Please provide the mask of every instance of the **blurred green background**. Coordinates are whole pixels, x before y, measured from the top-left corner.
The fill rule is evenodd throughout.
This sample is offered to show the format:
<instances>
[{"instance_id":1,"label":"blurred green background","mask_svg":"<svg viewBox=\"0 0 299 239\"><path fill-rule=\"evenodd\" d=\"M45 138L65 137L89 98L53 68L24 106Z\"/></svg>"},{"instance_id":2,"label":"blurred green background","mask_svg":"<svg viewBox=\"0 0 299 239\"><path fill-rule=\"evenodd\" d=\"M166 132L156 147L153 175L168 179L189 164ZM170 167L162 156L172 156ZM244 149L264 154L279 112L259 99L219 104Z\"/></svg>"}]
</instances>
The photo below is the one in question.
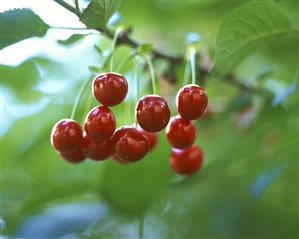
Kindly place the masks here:
<instances>
[{"instance_id":1,"label":"blurred green background","mask_svg":"<svg viewBox=\"0 0 299 239\"><path fill-rule=\"evenodd\" d=\"M299 66L299 34L289 34L253 50L234 70L235 75L247 86L252 86L258 90L243 89L221 77L215 77L211 73L205 81L205 87L209 96L209 114L197 122L198 138L196 143L204 149L205 161L201 171L190 177L179 176L171 171L168 160L171 149L165 138L165 133L161 132L159 146L143 160L133 165L121 165L109 159L102 162L87 160L81 164L71 165L60 158L50 145L50 133L53 125L60 119L69 117L81 85L93 76L92 66L101 67L105 59L105 54L112 41L96 32L50 28L44 37L28 39L0 50L1 78L1 206L0 228L3 238L138 238L139 217L144 216L144 238L298 238L299 192L298 163L299 105L296 72ZM201 55L209 61L213 55L217 29L223 17L245 2L240 0L228 1L143 1L123 0L119 10L123 24L133 28L132 36L142 42L153 43L156 47L172 53L185 54L185 36L191 32L199 33L202 38ZM53 1L47 0L29 1L6 1L1 11L21 5L32 9L44 22L53 27L82 27L74 16ZM118 125L134 123L134 103L135 99L134 62L130 62L121 71L128 79L130 92L125 102L112 109L116 116ZM178 66L174 72L178 79L176 84L170 83L162 72L168 67L155 60L155 66L162 94L170 103L173 115L177 114L174 102L175 93L182 83L184 64ZM83 123L85 115L96 104L89 86L82 98L75 118ZM298 27L298 1L273 1L288 17L293 24ZM121 46L116 49L113 68L118 68L131 51L127 46ZM150 77L146 68L138 77L142 90L142 95L150 93ZM198 85L204 80L198 75ZM80 1L83 7L89 1ZM94 49L96 44L102 53ZM285 93L293 86L290 94Z\"/></svg>"}]
</instances>

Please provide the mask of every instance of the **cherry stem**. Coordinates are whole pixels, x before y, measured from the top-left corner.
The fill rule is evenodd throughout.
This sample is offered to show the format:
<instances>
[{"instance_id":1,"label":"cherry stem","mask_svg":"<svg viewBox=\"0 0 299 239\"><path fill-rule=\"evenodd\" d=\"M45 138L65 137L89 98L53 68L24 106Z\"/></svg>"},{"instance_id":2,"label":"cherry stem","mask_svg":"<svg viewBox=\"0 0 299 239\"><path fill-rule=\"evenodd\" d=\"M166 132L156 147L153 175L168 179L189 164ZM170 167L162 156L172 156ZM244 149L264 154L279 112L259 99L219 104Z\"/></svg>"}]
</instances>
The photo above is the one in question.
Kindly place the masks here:
<instances>
[{"instance_id":1,"label":"cherry stem","mask_svg":"<svg viewBox=\"0 0 299 239\"><path fill-rule=\"evenodd\" d=\"M88 113L92 107L93 99L93 95L91 94L88 95L88 100L85 106L84 113L82 117L81 116L81 121L79 122L83 123L85 119L85 117Z\"/></svg>"},{"instance_id":2,"label":"cherry stem","mask_svg":"<svg viewBox=\"0 0 299 239\"><path fill-rule=\"evenodd\" d=\"M113 69L113 60L115 48L117 40L118 37L121 31L121 29L119 28L117 28L114 33L114 34L111 47L111 51L110 55L111 53L110 68L111 73Z\"/></svg>"},{"instance_id":3,"label":"cherry stem","mask_svg":"<svg viewBox=\"0 0 299 239\"><path fill-rule=\"evenodd\" d=\"M139 222L138 233L138 237L139 239L143 239L144 237L144 216L143 214L139 216Z\"/></svg>"},{"instance_id":4,"label":"cherry stem","mask_svg":"<svg viewBox=\"0 0 299 239\"><path fill-rule=\"evenodd\" d=\"M76 112L79 105L81 99L83 95L83 94L87 88L87 87L89 83L92 78L91 76L88 80L86 80L84 84L82 84L80 91L79 91L74 104L70 118L73 119L74 119L75 115Z\"/></svg>"},{"instance_id":5,"label":"cherry stem","mask_svg":"<svg viewBox=\"0 0 299 239\"><path fill-rule=\"evenodd\" d=\"M189 67L190 65L189 60L187 60L185 66L183 81L183 85L184 85L188 84L190 73L190 67Z\"/></svg>"},{"instance_id":6,"label":"cherry stem","mask_svg":"<svg viewBox=\"0 0 299 239\"><path fill-rule=\"evenodd\" d=\"M192 47L192 45L189 49L189 54L191 67L192 83L192 84L196 84L196 65L195 61L196 55L196 51L195 47Z\"/></svg>"},{"instance_id":7,"label":"cherry stem","mask_svg":"<svg viewBox=\"0 0 299 239\"><path fill-rule=\"evenodd\" d=\"M128 63L135 57L136 53L132 53L134 54L130 54L121 64L117 70L117 72L121 72L122 68Z\"/></svg>"},{"instance_id":8,"label":"cherry stem","mask_svg":"<svg viewBox=\"0 0 299 239\"><path fill-rule=\"evenodd\" d=\"M153 94L157 94L156 78L153 63L152 65L152 61L151 61L149 56L145 56L145 58L146 60L150 71L152 84L152 88Z\"/></svg>"},{"instance_id":9,"label":"cherry stem","mask_svg":"<svg viewBox=\"0 0 299 239\"><path fill-rule=\"evenodd\" d=\"M136 88L135 99L135 104L136 106L139 99L139 92L140 90L138 76L138 70L140 70L136 67L135 73L134 76L134 80L136 84ZM135 126L137 129L138 123L136 117L135 118Z\"/></svg>"},{"instance_id":10,"label":"cherry stem","mask_svg":"<svg viewBox=\"0 0 299 239\"><path fill-rule=\"evenodd\" d=\"M125 109L124 116L125 124L129 124L127 125L131 124L131 120L130 101L126 101L125 104L125 106L124 111Z\"/></svg>"},{"instance_id":11,"label":"cherry stem","mask_svg":"<svg viewBox=\"0 0 299 239\"><path fill-rule=\"evenodd\" d=\"M260 94L264 92L258 88L249 86L245 84L238 79L235 74L230 73L226 75L222 78L223 82L234 85L239 89L248 91L252 91L255 94ZM175 65L179 64L184 61L184 55L176 55L170 54L159 49L154 48L151 53L153 54L154 58L163 59ZM123 34L118 38L117 43L119 45L126 45L136 49L142 44L138 41L132 38L127 34ZM74 7L63 0L52 0L55 2L77 16L80 17L77 12L75 7ZM113 32L106 29L98 28L94 29L107 37L107 38L112 39L114 35ZM209 71L201 66L197 64L197 71L200 72L202 77L208 77ZM292 32L298 33L299 31L298 29L291 29ZM92 30L87 28L82 29L73 29L76 30Z\"/></svg>"}]
</instances>

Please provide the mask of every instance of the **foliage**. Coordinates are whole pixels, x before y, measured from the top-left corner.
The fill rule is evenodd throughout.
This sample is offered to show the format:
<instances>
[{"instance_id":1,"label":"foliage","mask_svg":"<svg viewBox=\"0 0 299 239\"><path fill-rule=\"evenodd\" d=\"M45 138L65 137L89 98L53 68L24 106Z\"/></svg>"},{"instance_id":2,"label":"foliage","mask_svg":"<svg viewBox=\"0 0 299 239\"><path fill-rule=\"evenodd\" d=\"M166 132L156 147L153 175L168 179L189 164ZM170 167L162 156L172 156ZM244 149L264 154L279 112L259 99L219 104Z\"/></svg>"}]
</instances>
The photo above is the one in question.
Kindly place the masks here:
<instances>
[{"instance_id":1,"label":"foliage","mask_svg":"<svg viewBox=\"0 0 299 239\"><path fill-rule=\"evenodd\" d=\"M218 74L224 74L229 72L251 52L261 46L265 46L271 41L276 40L286 34L298 31L293 28L291 23L285 14L278 9L275 5L266 2L262 3L250 2L243 5L233 11L224 18L219 27L219 30L216 37L214 72Z\"/></svg>"},{"instance_id":2,"label":"foliage","mask_svg":"<svg viewBox=\"0 0 299 239\"><path fill-rule=\"evenodd\" d=\"M14 43L31 37L40 37L44 35L48 30L49 26L43 22L41 18L39 17L29 9L14 9L16 10L11 10L0 14L1 31L0 40L0 49L1 49Z\"/></svg>"},{"instance_id":3,"label":"foliage","mask_svg":"<svg viewBox=\"0 0 299 239\"><path fill-rule=\"evenodd\" d=\"M7 59L6 51L18 59L18 52L24 51L25 41L0 51L1 91L1 213L0 228L5 236L32 238L57 238L65 236L81 238L137 238L139 217L145 215L144 238L296 238L298 234L296 222L298 213L298 106L298 44L297 1L234 1L226 2L212 1L196 2L144 1L138 5L133 1L88 1L80 19L89 28L98 28L110 31L106 24L112 14L119 9L123 17L122 24L132 26L134 30L132 36L143 42L134 52L129 45L118 45L113 55L114 61L113 71L121 68L120 72L127 77L129 84L129 93L124 104L111 108L117 117L117 126L134 123L134 112L136 97L136 72L140 89L140 96L151 92L150 75L144 57L132 60L132 52L148 56L155 49L178 53L185 53L185 37L189 32L198 32L202 38L198 62L206 69L210 68L213 54L214 67L212 71L218 78L198 74L198 84L204 84L209 96L209 114L197 122L198 134L198 144L204 149L205 161L203 169L197 174L190 177L177 176L170 169L168 162L170 148L162 131L159 146L142 161L131 165L122 165L110 159L102 162L87 161L79 165L71 165L62 160L51 147L49 139L52 126L58 119L69 117L78 92L84 83L88 84L79 102L75 118L82 123L87 112L97 104L91 93L91 79L109 65L111 57L111 38L90 32L67 31L63 38L52 29L45 34L49 26L39 17L29 9L12 10L0 13L1 27L1 49L27 38L38 36L44 47L40 52L27 56L25 60L12 64ZM172 115L176 114L175 95L184 77L185 61L173 65L166 60L153 58L154 65L161 91L171 105ZM174 86L168 77L169 68L178 80ZM233 73L233 78L226 77L226 73ZM81 8L85 1L79 1Z\"/></svg>"},{"instance_id":4,"label":"foliage","mask_svg":"<svg viewBox=\"0 0 299 239\"><path fill-rule=\"evenodd\" d=\"M87 27L92 28L99 28L101 29L105 28L107 23L109 19L118 8L121 2L121 0L93 0L84 11L80 19Z\"/></svg>"}]
</instances>

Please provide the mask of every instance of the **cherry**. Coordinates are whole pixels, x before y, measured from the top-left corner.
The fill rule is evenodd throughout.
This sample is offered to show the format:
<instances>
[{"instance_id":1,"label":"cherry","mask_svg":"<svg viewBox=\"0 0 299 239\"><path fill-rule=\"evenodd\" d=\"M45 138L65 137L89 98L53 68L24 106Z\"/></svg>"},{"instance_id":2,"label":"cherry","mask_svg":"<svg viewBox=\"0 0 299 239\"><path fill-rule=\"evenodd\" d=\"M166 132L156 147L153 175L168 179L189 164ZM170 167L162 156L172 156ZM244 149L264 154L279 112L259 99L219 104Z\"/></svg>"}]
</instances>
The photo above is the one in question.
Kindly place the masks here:
<instances>
[{"instance_id":1,"label":"cherry","mask_svg":"<svg viewBox=\"0 0 299 239\"><path fill-rule=\"evenodd\" d=\"M131 162L127 161L124 161L124 160L119 154L113 153L112 154L112 159L120 163L124 164L128 164Z\"/></svg>"},{"instance_id":2,"label":"cherry","mask_svg":"<svg viewBox=\"0 0 299 239\"><path fill-rule=\"evenodd\" d=\"M176 99L176 103L177 109L180 115L184 118L190 120L194 120L200 117L204 112L208 102L208 97L203 88L197 85L191 84L185 86L181 88L177 94Z\"/></svg>"},{"instance_id":3,"label":"cherry","mask_svg":"<svg viewBox=\"0 0 299 239\"><path fill-rule=\"evenodd\" d=\"M113 158L121 162L127 162L129 163L137 161L141 159L147 154L149 146L148 140L144 137L144 135L135 128L128 126L124 126L116 130L115 134L113 136L112 140L114 148L113 151Z\"/></svg>"},{"instance_id":4,"label":"cherry","mask_svg":"<svg viewBox=\"0 0 299 239\"><path fill-rule=\"evenodd\" d=\"M149 145L149 151L153 149L157 144L159 140L158 134L156 133L149 132L143 129L139 126L137 129L146 137L144 138L147 138Z\"/></svg>"},{"instance_id":5,"label":"cherry","mask_svg":"<svg viewBox=\"0 0 299 239\"><path fill-rule=\"evenodd\" d=\"M84 132L83 139L83 151L86 157L91 159L94 160L103 160L109 157L112 151L112 142L111 138L101 143L98 142L94 140L85 133Z\"/></svg>"},{"instance_id":6,"label":"cherry","mask_svg":"<svg viewBox=\"0 0 299 239\"><path fill-rule=\"evenodd\" d=\"M95 140L99 142L102 142L110 138L113 134L115 130L116 126L116 121L113 113L108 107L104 106L98 106L94 108L89 112L85 121L85 130L87 134Z\"/></svg>"},{"instance_id":7,"label":"cherry","mask_svg":"<svg viewBox=\"0 0 299 239\"><path fill-rule=\"evenodd\" d=\"M124 76L121 75L116 73L110 72L98 75L94 80L93 85L93 94L96 99L101 103L106 106L113 106L118 104L122 102L125 98L127 94L128 90L128 85L127 81Z\"/></svg>"},{"instance_id":8,"label":"cherry","mask_svg":"<svg viewBox=\"0 0 299 239\"><path fill-rule=\"evenodd\" d=\"M69 119L62 119L55 124L52 130L51 137L51 142L55 149L61 152L66 154L74 152L82 147L83 139L82 129L79 123L73 120Z\"/></svg>"},{"instance_id":9,"label":"cherry","mask_svg":"<svg viewBox=\"0 0 299 239\"><path fill-rule=\"evenodd\" d=\"M171 118L170 122L166 129L166 132L167 138L169 142L173 147L181 149L187 148L191 146L194 142L196 137L196 128L193 122L182 118L181 116L176 116Z\"/></svg>"},{"instance_id":10,"label":"cherry","mask_svg":"<svg viewBox=\"0 0 299 239\"><path fill-rule=\"evenodd\" d=\"M79 163L85 160L85 156L82 150L80 149L78 149L70 153L60 153L61 156L67 161L71 163Z\"/></svg>"},{"instance_id":11,"label":"cherry","mask_svg":"<svg viewBox=\"0 0 299 239\"><path fill-rule=\"evenodd\" d=\"M203 161L203 152L198 146L194 145L186 149L177 149L173 148L171 153L170 160L170 164L173 170L178 173L181 174L186 174L184 175L192 174L199 170L201 168Z\"/></svg>"},{"instance_id":12,"label":"cherry","mask_svg":"<svg viewBox=\"0 0 299 239\"><path fill-rule=\"evenodd\" d=\"M157 95L148 95L143 97L138 101L136 109L136 114L137 120L140 126L140 127L149 132L156 132L160 131L165 128L169 121L170 117L170 110L167 101L161 97Z\"/></svg>"}]
</instances>

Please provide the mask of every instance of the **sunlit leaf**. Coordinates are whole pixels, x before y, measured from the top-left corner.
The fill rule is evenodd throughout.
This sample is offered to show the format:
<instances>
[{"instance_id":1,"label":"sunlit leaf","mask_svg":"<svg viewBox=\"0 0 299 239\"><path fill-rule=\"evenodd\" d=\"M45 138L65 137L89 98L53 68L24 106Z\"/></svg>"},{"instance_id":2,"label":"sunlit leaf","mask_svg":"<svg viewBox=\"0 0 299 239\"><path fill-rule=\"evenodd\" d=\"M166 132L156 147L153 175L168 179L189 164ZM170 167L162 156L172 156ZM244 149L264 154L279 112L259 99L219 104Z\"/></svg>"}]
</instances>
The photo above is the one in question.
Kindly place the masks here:
<instances>
[{"instance_id":1,"label":"sunlit leaf","mask_svg":"<svg viewBox=\"0 0 299 239\"><path fill-rule=\"evenodd\" d=\"M113 14L115 12L116 12L121 3L121 0L93 0L84 11L80 19L87 27L92 28L105 28L107 23L109 19Z\"/></svg>"},{"instance_id":2,"label":"sunlit leaf","mask_svg":"<svg viewBox=\"0 0 299 239\"><path fill-rule=\"evenodd\" d=\"M0 13L0 49L15 43L22 40L33 37L40 37L44 35L47 31L49 27L46 23L44 23L40 17L35 14L32 10L28 9L17 9L8 11Z\"/></svg>"},{"instance_id":3,"label":"sunlit leaf","mask_svg":"<svg viewBox=\"0 0 299 239\"><path fill-rule=\"evenodd\" d=\"M227 73L239 64L246 56L259 47L265 45L271 41L276 40L281 36L293 32L299 31L293 28L288 18L274 5L264 1L262 2L250 2L245 4L234 10L224 18L218 28L218 32L216 36L215 55L214 60L216 60L212 69L215 74L219 75Z\"/></svg>"},{"instance_id":4,"label":"sunlit leaf","mask_svg":"<svg viewBox=\"0 0 299 239\"><path fill-rule=\"evenodd\" d=\"M90 34L75 34L71 36L68 39L64 40L58 40L57 42L62 45L67 46L77 43L81 41L87 36Z\"/></svg>"},{"instance_id":5,"label":"sunlit leaf","mask_svg":"<svg viewBox=\"0 0 299 239\"><path fill-rule=\"evenodd\" d=\"M31 99L35 99L35 96L39 96L38 92L34 91L32 88L38 83L40 79L40 75L36 65L33 60L29 60L17 66L12 66L0 65L0 71L2 76L4 76L3 79L2 83L13 91L19 99L26 100ZM31 92L31 94L27 93Z\"/></svg>"}]
</instances>

